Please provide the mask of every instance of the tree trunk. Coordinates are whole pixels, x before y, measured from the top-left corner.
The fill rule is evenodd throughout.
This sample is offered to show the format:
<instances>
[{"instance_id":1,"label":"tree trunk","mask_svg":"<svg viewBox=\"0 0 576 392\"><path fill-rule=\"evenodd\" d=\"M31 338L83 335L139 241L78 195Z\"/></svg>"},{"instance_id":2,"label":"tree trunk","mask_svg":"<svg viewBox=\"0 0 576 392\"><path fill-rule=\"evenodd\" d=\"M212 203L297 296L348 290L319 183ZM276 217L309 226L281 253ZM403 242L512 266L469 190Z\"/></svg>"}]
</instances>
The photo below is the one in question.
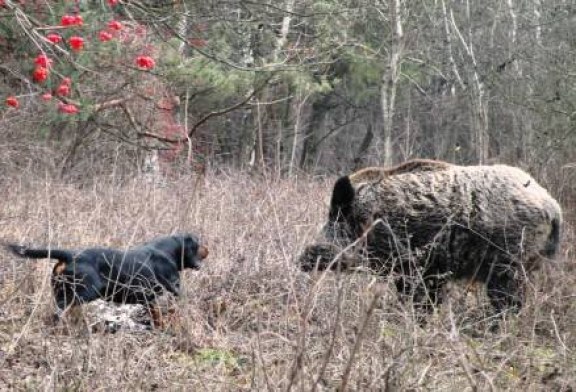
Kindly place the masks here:
<instances>
[{"instance_id":1,"label":"tree trunk","mask_svg":"<svg viewBox=\"0 0 576 392\"><path fill-rule=\"evenodd\" d=\"M303 93L299 92L298 97L298 102L296 102L293 137L289 165L288 173L291 177L296 164L296 156L298 148L300 141L300 134L302 114L302 109L307 102L310 95L306 95L302 100L301 94Z\"/></svg>"},{"instance_id":2,"label":"tree trunk","mask_svg":"<svg viewBox=\"0 0 576 392\"><path fill-rule=\"evenodd\" d=\"M394 27L392 41L388 61L382 80L381 92L380 92L382 116L383 121L382 128L381 139L377 144L377 148L382 148L383 159L379 160L387 167L393 163L394 159L392 151L392 134L394 126L394 119L396 104L396 96L402 58L403 44L402 8L402 0L393 0L391 7L391 20Z\"/></svg>"},{"instance_id":3,"label":"tree trunk","mask_svg":"<svg viewBox=\"0 0 576 392\"><path fill-rule=\"evenodd\" d=\"M460 42L468 61L466 69L469 76L471 88L468 88L470 102L471 104L470 113L474 144L476 148L476 159L478 163L482 164L489 158L489 136L488 129L489 125L488 106L484 84L482 81L478 72L478 66L474 51L472 34L470 26L468 32L468 42L458 27L452 10L450 10L451 26ZM472 22L470 18L470 8L469 1L467 0L466 5L467 24L471 26Z\"/></svg>"},{"instance_id":4,"label":"tree trunk","mask_svg":"<svg viewBox=\"0 0 576 392\"><path fill-rule=\"evenodd\" d=\"M311 164L314 160L316 156L317 145L316 141L317 137L317 133L324 118L326 113L331 109L330 100L331 102L331 94L324 94L312 104L311 115L303 136L304 137L303 142L302 152L299 165L301 169L310 168Z\"/></svg>"},{"instance_id":5,"label":"tree trunk","mask_svg":"<svg viewBox=\"0 0 576 392\"><path fill-rule=\"evenodd\" d=\"M367 124L366 132L353 161L353 169L354 171L359 169L365 165L366 155L373 141L374 135L372 128L372 124L371 122Z\"/></svg>"}]
</instances>

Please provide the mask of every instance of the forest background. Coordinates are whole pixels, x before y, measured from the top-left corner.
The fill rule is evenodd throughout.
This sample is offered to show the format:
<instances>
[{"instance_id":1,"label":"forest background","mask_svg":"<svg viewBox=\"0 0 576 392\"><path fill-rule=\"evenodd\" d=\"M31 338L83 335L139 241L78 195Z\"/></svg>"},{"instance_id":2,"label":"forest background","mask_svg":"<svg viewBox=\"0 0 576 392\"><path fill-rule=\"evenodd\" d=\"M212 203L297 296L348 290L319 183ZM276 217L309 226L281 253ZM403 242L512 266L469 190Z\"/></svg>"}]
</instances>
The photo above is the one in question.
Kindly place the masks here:
<instances>
[{"instance_id":1,"label":"forest background","mask_svg":"<svg viewBox=\"0 0 576 392\"><path fill-rule=\"evenodd\" d=\"M150 151L158 151L159 165L172 166L177 162L196 170L215 168L264 169L283 176L302 171L314 173L346 172L369 164L393 164L415 157L437 158L460 164L503 162L522 166L546 182L571 189L576 149L575 119L576 115L575 6L571 1L511 0L484 2L435 0L351 1L155 1L131 2L109 1L5 1L0 4L0 97L17 97L19 108L4 107L0 113L0 136L3 145L0 166L21 168L35 165L65 178L75 178L90 173L129 172L151 160ZM46 55L50 63L46 77L36 75L38 55ZM72 79L68 95L57 94L63 78ZM136 64L139 56L153 59L153 68ZM79 50L71 46L70 37L79 37L85 41ZM63 21L62 16L82 16L81 24ZM54 44L47 36L58 34L64 41ZM67 113L66 104L77 107L78 113ZM116 20L121 26L107 25Z\"/></svg>"}]
</instances>

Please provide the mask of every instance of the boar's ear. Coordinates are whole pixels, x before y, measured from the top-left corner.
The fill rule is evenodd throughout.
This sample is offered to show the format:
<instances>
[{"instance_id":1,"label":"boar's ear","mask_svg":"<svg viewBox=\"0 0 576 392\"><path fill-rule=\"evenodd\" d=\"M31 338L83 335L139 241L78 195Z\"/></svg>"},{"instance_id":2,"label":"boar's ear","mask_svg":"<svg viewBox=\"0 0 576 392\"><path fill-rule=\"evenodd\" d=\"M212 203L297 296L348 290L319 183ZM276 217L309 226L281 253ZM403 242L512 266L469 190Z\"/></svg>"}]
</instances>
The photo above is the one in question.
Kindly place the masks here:
<instances>
[{"instance_id":1,"label":"boar's ear","mask_svg":"<svg viewBox=\"0 0 576 392\"><path fill-rule=\"evenodd\" d=\"M337 180L334 186L330 206L329 219L333 222L349 216L351 212L351 205L355 196L355 191L348 176L344 176Z\"/></svg>"}]
</instances>

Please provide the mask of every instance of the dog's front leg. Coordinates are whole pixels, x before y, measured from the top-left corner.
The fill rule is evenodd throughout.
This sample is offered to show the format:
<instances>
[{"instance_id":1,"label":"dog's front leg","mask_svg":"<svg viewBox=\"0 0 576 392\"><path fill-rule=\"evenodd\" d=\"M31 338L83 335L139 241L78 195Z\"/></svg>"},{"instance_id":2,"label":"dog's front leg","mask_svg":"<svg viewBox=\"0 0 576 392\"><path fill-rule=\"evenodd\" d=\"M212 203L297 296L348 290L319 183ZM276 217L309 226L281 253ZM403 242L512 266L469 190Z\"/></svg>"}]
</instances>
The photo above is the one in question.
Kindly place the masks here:
<instances>
[{"instance_id":1,"label":"dog's front leg","mask_svg":"<svg viewBox=\"0 0 576 392\"><path fill-rule=\"evenodd\" d=\"M179 297L181 293L180 280L178 277L166 278L162 276L158 276L160 277L157 277L158 281L161 285L163 287L169 292L176 297Z\"/></svg>"},{"instance_id":2,"label":"dog's front leg","mask_svg":"<svg viewBox=\"0 0 576 392\"><path fill-rule=\"evenodd\" d=\"M164 319L161 308L155 303L153 303L149 305L148 309L152 320L153 328L156 329L163 329L165 328L165 324Z\"/></svg>"},{"instance_id":3,"label":"dog's front leg","mask_svg":"<svg viewBox=\"0 0 576 392\"><path fill-rule=\"evenodd\" d=\"M162 311L161 307L154 303L148 306L148 310L152 320L152 324L154 329L166 330L167 329L176 326L175 321L178 317L178 310L176 306L171 306L166 310L166 314Z\"/></svg>"}]
</instances>

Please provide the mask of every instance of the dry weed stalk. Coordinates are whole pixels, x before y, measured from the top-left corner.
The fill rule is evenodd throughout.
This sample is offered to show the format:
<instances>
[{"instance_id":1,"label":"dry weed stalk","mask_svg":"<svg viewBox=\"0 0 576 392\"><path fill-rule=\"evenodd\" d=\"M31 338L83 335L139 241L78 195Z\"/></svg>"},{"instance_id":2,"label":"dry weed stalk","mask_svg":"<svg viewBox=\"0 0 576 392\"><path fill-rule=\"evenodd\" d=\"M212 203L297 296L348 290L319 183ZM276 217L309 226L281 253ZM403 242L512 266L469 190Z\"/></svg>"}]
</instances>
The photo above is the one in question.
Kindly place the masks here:
<instances>
[{"instance_id":1,"label":"dry weed stalk","mask_svg":"<svg viewBox=\"0 0 576 392\"><path fill-rule=\"evenodd\" d=\"M376 278L360 271L346 276L327 271L314 279L299 270L294 260L324 222L331 182L303 177L290 179L253 177L240 173L207 174L201 182L188 175L165 180L164 184L148 183L139 179L103 178L78 185L22 172L19 176L3 177L4 200L0 207L0 239L64 247L110 246L124 248L159 235L186 230L199 233L211 249L210 259L201 271L182 274L184 297L178 300L179 327L171 331L144 332L127 329L111 334L98 331L85 334L65 333L44 322L54 309L47 281L50 263L20 262L0 252L0 390L72 389L77 390L115 389L120 390L336 390L464 390L568 390L576 388L576 341L574 247L567 240L563 258L534 281L521 315L507 319L498 333L488 333L481 307L467 307L468 295L454 297L454 311L448 314L446 305L436 309L424 327L417 324L410 302L397 300L391 278ZM88 306L85 310L86 321L90 326L102 316L101 308Z\"/></svg>"}]
</instances>

